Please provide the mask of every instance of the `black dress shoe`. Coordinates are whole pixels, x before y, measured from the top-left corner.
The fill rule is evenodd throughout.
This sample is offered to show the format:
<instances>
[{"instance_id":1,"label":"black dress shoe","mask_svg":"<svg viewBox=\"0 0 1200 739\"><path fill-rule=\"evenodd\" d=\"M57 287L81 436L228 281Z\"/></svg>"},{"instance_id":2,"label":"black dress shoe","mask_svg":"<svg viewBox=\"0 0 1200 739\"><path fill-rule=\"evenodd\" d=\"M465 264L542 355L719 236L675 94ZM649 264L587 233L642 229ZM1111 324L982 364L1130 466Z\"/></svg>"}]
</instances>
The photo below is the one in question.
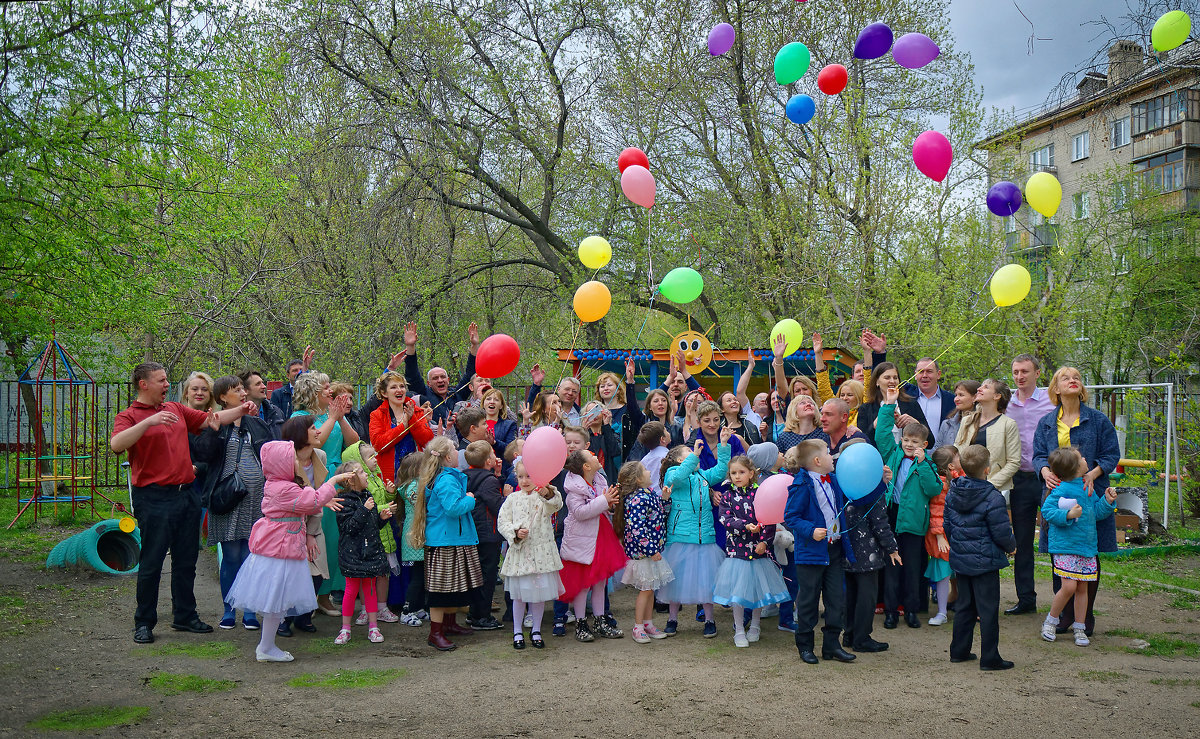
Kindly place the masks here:
<instances>
[{"instance_id":1,"label":"black dress shoe","mask_svg":"<svg viewBox=\"0 0 1200 739\"><path fill-rule=\"evenodd\" d=\"M545 645L544 641L541 636L540 632L533 632L530 638L530 642L533 647L537 649L542 649Z\"/></svg>"},{"instance_id":2,"label":"black dress shoe","mask_svg":"<svg viewBox=\"0 0 1200 739\"><path fill-rule=\"evenodd\" d=\"M978 659L977 655L974 653L970 653L965 656L959 657L951 656L950 660L952 664L953 663L959 663L972 661Z\"/></svg>"},{"instance_id":3,"label":"black dress shoe","mask_svg":"<svg viewBox=\"0 0 1200 739\"><path fill-rule=\"evenodd\" d=\"M656 603L654 608L655 612L660 614L669 612L669 605L664 603Z\"/></svg>"},{"instance_id":4,"label":"black dress shoe","mask_svg":"<svg viewBox=\"0 0 1200 739\"><path fill-rule=\"evenodd\" d=\"M828 660L834 660L845 663L853 662L857 656L846 651L842 647L838 647L831 651L823 651L822 658Z\"/></svg>"},{"instance_id":5,"label":"black dress shoe","mask_svg":"<svg viewBox=\"0 0 1200 739\"><path fill-rule=\"evenodd\" d=\"M1003 660L992 664L988 664L980 663L980 670L985 671L999 671L1011 669L1015 666L1012 661Z\"/></svg>"},{"instance_id":6,"label":"black dress shoe","mask_svg":"<svg viewBox=\"0 0 1200 739\"><path fill-rule=\"evenodd\" d=\"M884 621L884 628L889 629L895 629L898 625L899 617L897 613L886 613Z\"/></svg>"},{"instance_id":7,"label":"black dress shoe","mask_svg":"<svg viewBox=\"0 0 1200 739\"><path fill-rule=\"evenodd\" d=\"M526 646L525 641L523 635L519 635L514 638L513 644L513 648L517 650L524 650Z\"/></svg>"},{"instance_id":8,"label":"black dress shoe","mask_svg":"<svg viewBox=\"0 0 1200 739\"><path fill-rule=\"evenodd\" d=\"M136 644L149 644L154 642L154 637L151 629L149 626L141 625L135 627L133 631L133 638Z\"/></svg>"},{"instance_id":9,"label":"black dress shoe","mask_svg":"<svg viewBox=\"0 0 1200 739\"><path fill-rule=\"evenodd\" d=\"M920 628L921 624L919 616L915 613L905 613L905 621L908 627L913 628Z\"/></svg>"},{"instance_id":10,"label":"black dress shoe","mask_svg":"<svg viewBox=\"0 0 1200 739\"><path fill-rule=\"evenodd\" d=\"M307 633L317 633L317 628L312 622L310 617L309 619L303 620L297 619L293 625L298 629Z\"/></svg>"},{"instance_id":11,"label":"black dress shoe","mask_svg":"<svg viewBox=\"0 0 1200 739\"><path fill-rule=\"evenodd\" d=\"M819 663L818 658L812 650L802 650L800 653L800 657L805 663L814 665Z\"/></svg>"},{"instance_id":12,"label":"black dress shoe","mask_svg":"<svg viewBox=\"0 0 1200 739\"><path fill-rule=\"evenodd\" d=\"M889 647L889 643L880 642L872 639L859 646L853 646L854 652L874 653L886 651Z\"/></svg>"},{"instance_id":13,"label":"black dress shoe","mask_svg":"<svg viewBox=\"0 0 1200 739\"><path fill-rule=\"evenodd\" d=\"M276 632L277 636L282 637L289 638L293 636L292 625L286 619L279 624Z\"/></svg>"},{"instance_id":14,"label":"black dress shoe","mask_svg":"<svg viewBox=\"0 0 1200 739\"><path fill-rule=\"evenodd\" d=\"M184 623L172 623L171 628L177 631L184 631L192 633L203 634L212 633L213 629L211 626L201 621L198 616Z\"/></svg>"},{"instance_id":15,"label":"black dress shoe","mask_svg":"<svg viewBox=\"0 0 1200 739\"><path fill-rule=\"evenodd\" d=\"M1033 613L1037 611L1036 604L1024 603L1019 603L1014 606L1005 610L1004 613L1007 615L1020 615L1028 613Z\"/></svg>"}]
</instances>

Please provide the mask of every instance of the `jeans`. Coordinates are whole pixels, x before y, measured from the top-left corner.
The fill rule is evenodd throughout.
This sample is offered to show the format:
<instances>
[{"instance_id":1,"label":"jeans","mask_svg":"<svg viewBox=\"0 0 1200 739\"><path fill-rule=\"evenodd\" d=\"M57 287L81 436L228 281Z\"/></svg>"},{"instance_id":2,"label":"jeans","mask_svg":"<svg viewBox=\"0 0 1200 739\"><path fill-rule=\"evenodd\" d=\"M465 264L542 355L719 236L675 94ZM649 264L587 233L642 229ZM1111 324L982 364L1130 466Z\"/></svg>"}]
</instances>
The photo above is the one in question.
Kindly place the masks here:
<instances>
[{"instance_id":1,"label":"jeans","mask_svg":"<svg viewBox=\"0 0 1200 739\"><path fill-rule=\"evenodd\" d=\"M132 500L142 537L136 593L135 626L146 626L152 629L156 626L160 582L167 551L171 552L171 588L174 623L186 623L198 617L194 591L195 571L198 554L201 518L200 494L190 484L168 487L160 486L132 487Z\"/></svg>"},{"instance_id":2,"label":"jeans","mask_svg":"<svg viewBox=\"0 0 1200 739\"><path fill-rule=\"evenodd\" d=\"M1042 500L1043 484L1034 472L1017 472L1013 479L1013 488L1010 493L1009 502L1013 530L1016 541L1016 551L1013 567L1018 604L1032 606L1036 606L1037 598L1034 579L1034 533L1037 516Z\"/></svg>"},{"instance_id":3,"label":"jeans","mask_svg":"<svg viewBox=\"0 0 1200 739\"><path fill-rule=\"evenodd\" d=\"M250 555L248 539L220 542L222 556L219 571L219 581L223 604L241 566ZM225 604L223 618L236 618L235 609ZM256 620L254 613L244 613L242 617Z\"/></svg>"},{"instance_id":4,"label":"jeans","mask_svg":"<svg viewBox=\"0 0 1200 739\"><path fill-rule=\"evenodd\" d=\"M814 651L814 630L820 615L819 602L823 597L825 608L825 621L822 651L826 654L841 647L838 640L844 624L845 597L844 582L844 557L841 541L828 543L829 565L797 564L798 596L795 607L796 630L795 641L798 651Z\"/></svg>"}]
</instances>

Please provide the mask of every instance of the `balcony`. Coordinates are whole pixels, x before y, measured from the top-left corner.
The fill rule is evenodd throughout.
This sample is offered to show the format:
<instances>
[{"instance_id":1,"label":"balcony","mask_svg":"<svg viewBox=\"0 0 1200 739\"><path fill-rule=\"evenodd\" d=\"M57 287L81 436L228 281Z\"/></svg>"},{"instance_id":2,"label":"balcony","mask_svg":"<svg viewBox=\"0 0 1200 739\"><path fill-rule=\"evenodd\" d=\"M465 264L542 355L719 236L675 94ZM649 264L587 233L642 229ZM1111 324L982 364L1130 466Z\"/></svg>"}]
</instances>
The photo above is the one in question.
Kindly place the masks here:
<instances>
[{"instance_id":1,"label":"balcony","mask_svg":"<svg viewBox=\"0 0 1200 739\"><path fill-rule=\"evenodd\" d=\"M1132 161L1136 163L1170 150L1184 146L1191 146L1200 147L1200 121L1189 120L1180 122L1172 126L1159 130L1133 142Z\"/></svg>"},{"instance_id":2,"label":"balcony","mask_svg":"<svg viewBox=\"0 0 1200 739\"><path fill-rule=\"evenodd\" d=\"M1057 176L1058 170L1056 165L1037 164L1039 165L1031 165L1031 173L1044 172Z\"/></svg>"}]
</instances>

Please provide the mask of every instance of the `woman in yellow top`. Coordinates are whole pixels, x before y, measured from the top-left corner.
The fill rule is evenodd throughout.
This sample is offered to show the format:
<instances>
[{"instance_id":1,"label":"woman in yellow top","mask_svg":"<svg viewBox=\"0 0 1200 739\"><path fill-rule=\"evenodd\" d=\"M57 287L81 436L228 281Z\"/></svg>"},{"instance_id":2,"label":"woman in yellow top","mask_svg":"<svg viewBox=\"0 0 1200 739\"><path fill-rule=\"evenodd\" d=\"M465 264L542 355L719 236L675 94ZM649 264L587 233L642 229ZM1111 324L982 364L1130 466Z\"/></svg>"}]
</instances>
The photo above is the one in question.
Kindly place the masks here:
<instances>
[{"instance_id":1,"label":"woman in yellow top","mask_svg":"<svg viewBox=\"0 0 1200 739\"><path fill-rule=\"evenodd\" d=\"M851 379L846 380L839 386L836 396L845 402L849 408L849 425L857 426L858 408L864 400L865 386L870 380L873 357L865 332L860 340L863 347L863 382ZM836 394L831 385L829 373L823 360L823 340L820 333L814 333L812 337L819 404L822 405Z\"/></svg>"}]
</instances>

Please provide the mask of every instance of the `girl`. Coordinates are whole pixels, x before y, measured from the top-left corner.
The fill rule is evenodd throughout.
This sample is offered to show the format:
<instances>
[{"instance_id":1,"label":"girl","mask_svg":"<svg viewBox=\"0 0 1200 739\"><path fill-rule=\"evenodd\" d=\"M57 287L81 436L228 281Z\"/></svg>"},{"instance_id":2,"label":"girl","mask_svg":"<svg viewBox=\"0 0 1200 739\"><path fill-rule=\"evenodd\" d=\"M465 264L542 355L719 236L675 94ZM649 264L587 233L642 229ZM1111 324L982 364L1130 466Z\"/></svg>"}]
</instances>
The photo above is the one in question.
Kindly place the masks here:
<instances>
[{"instance_id":1,"label":"girl","mask_svg":"<svg viewBox=\"0 0 1200 739\"><path fill-rule=\"evenodd\" d=\"M294 446L297 463L310 487L319 488L329 476L325 453L318 445L319 433L312 415L300 415L286 420L280 430L281 439L291 441ZM323 524L323 511L306 516L305 522L309 569L315 591L319 593L324 580L329 577L327 546ZM309 633L316 632L311 613L303 613L293 618L289 616L278 627L279 636L289 637L293 635L292 626ZM334 610L332 605L321 605L322 598L318 596L318 607L325 615L340 616L340 610ZM325 509L336 510L337 503L329 503Z\"/></svg>"},{"instance_id":2,"label":"girl","mask_svg":"<svg viewBox=\"0 0 1200 739\"><path fill-rule=\"evenodd\" d=\"M343 455L343 460L361 465L365 472L368 482L368 489L378 510L382 511L395 501L397 487L390 481L385 482L382 477L382 472L378 464L378 457L372 445L365 442L357 442L346 449ZM396 521L394 517L387 517L386 530L382 531L380 536L390 575L399 576L401 571L397 553L396 530ZM388 573L378 576L375 585L379 607L378 612L378 620L387 623L396 623L400 619L388 607L389 584L390 578ZM365 625L367 621L366 610L361 610L356 618L355 625Z\"/></svg>"},{"instance_id":3,"label":"girl","mask_svg":"<svg viewBox=\"0 0 1200 739\"><path fill-rule=\"evenodd\" d=\"M375 386L375 395L383 403L369 415L369 436L377 453L376 463L384 483L393 482L401 460L407 455L420 450L433 439L434 433L428 423L428 415L407 393L407 382L402 374L396 371L386 371L377 379Z\"/></svg>"},{"instance_id":4,"label":"girl","mask_svg":"<svg viewBox=\"0 0 1200 739\"><path fill-rule=\"evenodd\" d=\"M830 437L817 425L818 409L816 403L810 396L800 396L793 399L787 410L786 423L783 430L777 435L775 443L781 453L785 454L789 450L805 440L815 438L828 442Z\"/></svg>"},{"instance_id":5,"label":"girl","mask_svg":"<svg viewBox=\"0 0 1200 739\"><path fill-rule=\"evenodd\" d=\"M635 623L632 634L633 641L643 644L672 635L658 630L652 622L654 610L654 591L674 579L674 575L661 553L665 542L665 524L664 501L669 505L670 493L660 496L650 488L651 474L640 462L633 461L623 464L618 477L619 500L614 513L614 530L622 539L625 553L628 559L622 578L622 583L633 587L639 591L635 604Z\"/></svg>"},{"instance_id":6,"label":"girl","mask_svg":"<svg viewBox=\"0 0 1200 739\"><path fill-rule=\"evenodd\" d=\"M468 635L474 633L471 628L456 624L457 609L470 604L472 590L483 585L482 570L477 549L478 539L472 515L475 503L474 496L468 492L466 475L457 469L458 455L453 443L444 436L434 438L426 448L428 455L421 467L418 479L411 544L425 547L425 587L430 613L430 630L427 643L440 651L448 651L457 648L446 636Z\"/></svg>"},{"instance_id":7,"label":"girl","mask_svg":"<svg viewBox=\"0 0 1200 739\"><path fill-rule=\"evenodd\" d=\"M305 560L307 556L303 514L319 514L324 506L334 499L335 485L349 479L349 474L336 474L317 489L305 485L304 472L298 462L294 444L290 441L271 441L263 445L261 456L265 482L262 506L263 516L253 526L249 543L250 555L240 569L227 597L228 606L256 613L262 617L262 632L255 659L260 662L291 662L295 657L275 646L276 631L285 615L294 616L311 612L317 607L316 597Z\"/></svg>"},{"instance_id":8,"label":"girl","mask_svg":"<svg viewBox=\"0 0 1200 739\"><path fill-rule=\"evenodd\" d=\"M585 406L581 415L581 424L589 434L589 449L596 455L607 478L615 479L620 466L621 451L619 438L611 427L611 412L598 401L592 401Z\"/></svg>"},{"instance_id":9,"label":"girl","mask_svg":"<svg viewBox=\"0 0 1200 739\"><path fill-rule=\"evenodd\" d=\"M786 585L778 569L768 553L768 544L774 540L775 527L758 524L754 511L754 498L758 488L756 467L746 455L739 455L728 463L729 488L722 496L720 507L720 521L726 528L726 559L720 564L713 590L713 602L732 607L734 620L734 643L736 647L746 647L760 639L760 620L763 606L787 601L789 597ZM750 627L745 630L745 608L752 609Z\"/></svg>"},{"instance_id":10,"label":"girl","mask_svg":"<svg viewBox=\"0 0 1200 739\"><path fill-rule=\"evenodd\" d=\"M962 421L963 415L973 410L975 406L975 398L980 386L979 382L972 380L961 380L954 387L954 400L955 410L939 422L934 449L954 445Z\"/></svg>"},{"instance_id":11,"label":"girl","mask_svg":"<svg viewBox=\"0 0 1200 739\"><path fill-rule=\"evenodd\" d=\"M424 582L425 578L424 548L413 544L416 538L413 533L418 502L420 470L428 458L428 454L422 451L410 454L403 459L397 472L395 484L397 491L396 502L404 507L403 526L400 538L400 558L409 571L408 582L400 622L411 627L420 627L427 616Z\"/></svg>"},{"instance_id":12,"label":"girl","mask_svg":"<svg viewBox=\"0 0 1200 739\"><path fill-rule=\"evenodd\" d=\"M508 541L508 549L500 572L512 601L514 632L514 649L525 649L523 626L527 605L531 618L530 641L534 648L544 648L541 627L547 600L555 600L565 592L559 573L563 566L555 542L553 516L562 506L562 496L553 485L535 487L522 462L517 459L513 465L519 488L504 500L497 518L497 530Z\"/></svg>"},{"instance_id":13,"label":"girl","mask_svg":"<svg viewBox=\"0 0 1200 739\"><path fill-rule=\"evenodd\" d=\"M722 424L732 429L745 449L762 441L757 428L746 421L743 408L741 402L733 391L726 391L719 394L716 400L721 412Z\"/></svg>"},{"instance_id":14,"label":"girl","mask_svg":"<svg viewBox=\"0 0 1200 739\"><path fill-rule=\"evenodd\" d=\"M507 405L503 392L497 388L490 388L483 394L480 406L485 414L494 452L498 459L503 459L507 445L516 438L517 428L517 423L509 417Z\"/></svg>"},{"instance_id":15,"label":"girl","mask_svg":"<svg viewBox=\"0 0 1200 739\"><path fill-rule=\"evenodd\" d=\"M565 466L568 473L564 481L568 508L560 552L563 560L562 578L565 590L560 600L573 604L576 621L576 640L583 642L594 641L593 628L589 626L586 609L589 592L595 621L594 631L604 638L623 638L623 632L604 619L606 586L608 578L625 566L626 556L609 519L609 510L618 500L617 488L609 487L597 456L588 450L569 453Z\"/></svg>"},{"instance_id":16,"label":"girl","mask_svg":"<svg viewBox=\"0 0 1200 739\"><path fill-rule=\"evenodd\" d=\"M949 589L952 572L949 565L949 545L944 530L944 512L946 496L951 479L963 476L957 449L953 445L939 448L933 452L932 458L938 473L942 480L942 491L936 496L930 499L930 518L929 527L925 537L925 548L929 559L924 575L935 586L937 613L928 620L929 625L938 626L943 625L948 621L947 612L950 595Z\"/></svg>"},{"instance_id":17,"label":"girl","mask_svg":"<svg viewBox=\"0 0 1200 739\"><path fill-rule=\"evenodd\" d=\"M368 487L368 476L361 464L354 462L345 462L336 470L340 474L345 473L350 475L341 490L342 509L336 513L339 530L338 558L340 566L346 577L346 588L342 603L342 628L333 643L344 646L350 639L355 599L361 590L368 624L368 639L373 643L383 642L383 637L377 625L378 606L376 580L387 571L387 562L379 532L395 512L395 503L379 509Z\"/></svg>"}]
</instances>

